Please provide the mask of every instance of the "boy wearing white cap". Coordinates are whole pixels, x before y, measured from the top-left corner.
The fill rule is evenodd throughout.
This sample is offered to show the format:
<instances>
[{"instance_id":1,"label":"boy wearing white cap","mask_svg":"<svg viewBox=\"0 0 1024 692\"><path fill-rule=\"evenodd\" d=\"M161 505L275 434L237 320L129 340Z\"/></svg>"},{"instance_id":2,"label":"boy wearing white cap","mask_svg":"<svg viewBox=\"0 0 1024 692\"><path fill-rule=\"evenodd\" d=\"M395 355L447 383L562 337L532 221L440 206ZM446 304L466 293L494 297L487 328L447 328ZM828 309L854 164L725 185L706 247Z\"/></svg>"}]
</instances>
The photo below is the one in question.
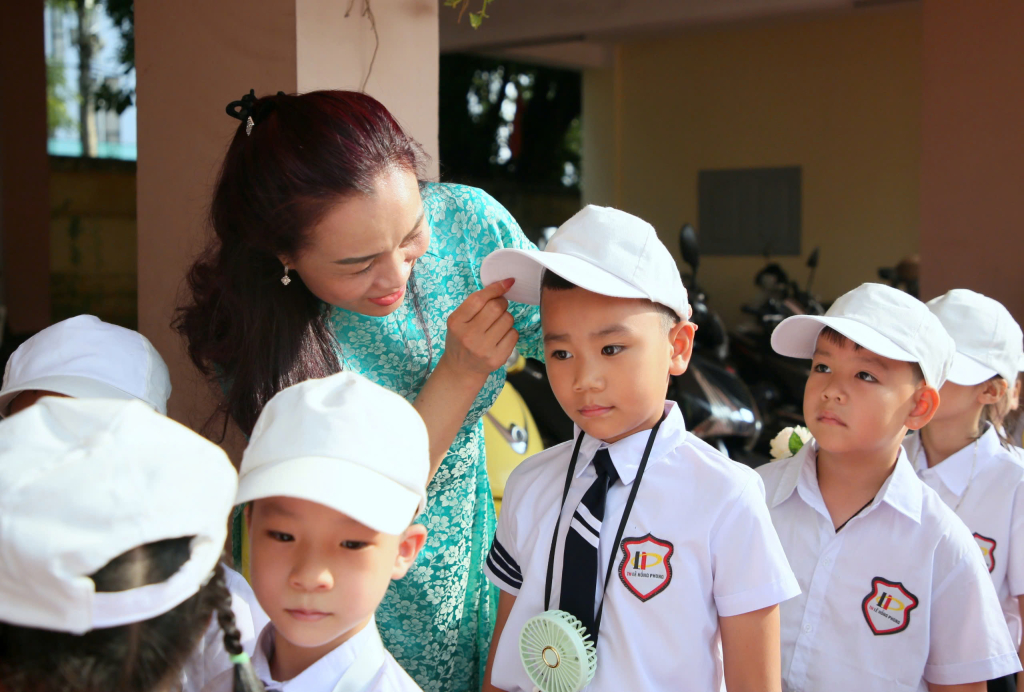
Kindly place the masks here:
<instances>
[{"instance_id":1,"label":"boy wearing white cap","mask_svg":"<svg viewBox=\"0 0 1024 692\"><path fill-rule=\"evenodd\" d=\"M309 380L282 390L267 403L256 423L242 462L236 503L247 503L245 516L250 538L251 579L256 598L271 620L257 639L252 666L267 690L288 692L377 691L416 691L421 690L383 647L373 616L391 581L402 578L414 563L426 537L426 528L412 522L425 506L429 456L428 434L421 418L405 399L353 373L343 372L323 379ZM207 686L207 690L226 690L226 675Z\"/></svg>"},{"instance_id":2,"label":"boy wearing white cap","mask_svg":"<svg viewBox=\"0 0 1024 692\"><path fill-rule=\"evenodd\" d=\"M236 492L237 475L222 449L137 401L90 400L82 401L47 398L0 426L0 683L5 692L93 692L99 690L153 692L169 688L215 613L224 628L224 648L234 656L243 651L219 560L226 536L226 523Z\"/></svg>"},{"instance_id":3,"label":"boy wearing white cap","mask_svg":"<svg viewBox=\"0 0 1024 692\"><path fill-rule=\"evenodd\" d=\"M650 225L624 212L589 205L560 228L543 251L500 250L486 258L481 270L484 283L515 277L508 299L540 305L548 374L556 398L576 425L576 439L533 456L515 469L506 486L502 511L485 571L502 592L484 689L534 690L519 654L520 633L529 619L548 609L564 610L579 620L596 646L596 673L587 690L718 690L724 681L731 692L779 690L778 605L799 591L772 527L758 476L687 433L678 406L665 400L668 378L687 368L695 329L675 262Z\"/></svg>"},{"instance_id":4,"label":"boy wearing white cap","mask_svg":"<svg viewBox=\"0 0 1024 692\"><path fill-rule=\"evenodd\" d=\"M166 406L171 390L168 368L150 341L138 332L103 322L92 315L81 315L60 322L44 329L27 340L16 349L7 362L0 392L0 417L17 413L45 396L141 400L157 411L166 415Z\"/></svg>"},{"instance_id":5,"label":"boy wearing white cap","mask_svg":"<svg viewBox=\"0 0 1024 692\"><path fill-rule=\"evenodd\" d=\"M1009 406L1010 387L1017 381L1019 363L1024 356L1024 333L1006 308L995 300L966 289L954 289L926 304L955 341L956 351L946 383L941 387L941 404L933 420L916 435L907 437L903 445L918 475L956 513L974 535L995 586L1014 643L1020 648L1022 615L1018 596L1024 593L1024 469L1016 452L1002 436L1002 418ZM1014 690L1011 680L991 680L989 690Z\"/></svg>"},{"instance_id":6,"label":"boy wearing white cap","mask_svg":"<svg viewBox=\"0 0 1024 692\"><path fill-rule=\"evenodd\" d=\"M760 467L773 521L804 593L782 606L782 661L784 689L794 691L985 690L985 681L1021 670L991 581L973 537L937 494L918 479L900 444L908 429L920 429L932 419L939 405L939 393L953 360L954 344L938 319L919 300L888 286L867 283L839 298L824 316L796 316L783 321L772 334L772 347L782 355L813 360L805 391L804 416L814 439L791 458Z\"/></svg>"}]
</instances>

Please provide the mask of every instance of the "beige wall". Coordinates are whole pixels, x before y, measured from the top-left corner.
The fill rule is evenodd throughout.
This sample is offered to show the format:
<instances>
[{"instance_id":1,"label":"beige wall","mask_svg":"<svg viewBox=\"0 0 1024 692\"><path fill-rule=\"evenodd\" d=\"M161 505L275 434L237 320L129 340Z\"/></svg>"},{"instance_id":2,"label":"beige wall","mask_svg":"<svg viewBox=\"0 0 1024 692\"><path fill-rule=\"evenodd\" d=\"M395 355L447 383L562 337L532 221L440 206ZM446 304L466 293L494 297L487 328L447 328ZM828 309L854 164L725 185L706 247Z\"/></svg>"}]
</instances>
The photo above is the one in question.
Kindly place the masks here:
<instances>
[{"instance_id":1,"label":"beige wall","mask_svg":"<svg viewBox=\"0 0 1024 692\"><path fill-rule=\"evenodd\" d=\"M980 3L969 0L925 0L923 27L924 83L923 92L921 214L922 295L933 296L955 287L970 287L1004 302L1020 322L1024 320L1024 42L1024 3L1014 0L994 0Z\"/></svg>"},{"instance_id":2,"label":"beige wall","mask_svg":"<svg viewBox=\"0 0 1024 692\"><path fill-rule=\"evenodd\" d=\"M621 44L614 69L585 76L584 117L601 110L598 119L588 119L585 153L601 147L603 160L620 160L613 170L593 171L593 157L584 159L584 198L595 203L616 204L654 223L673 252L677 252L676 232L686 220L697 224L697 174L700 169L800 165L803 170L802 258L782 258L781 264L802 283L807 277L802 263L816 245L823 251L815 290L828 299L877 276L877 269L918 250L921 65L921 7L913 4L891 8L682 31L675 35ZM753 277L765 260L755 257L705 257L699 276L713 303L731 325L740 319L739 306L754 296Z\"/></svg>"},{"instance_id":3,"label":"beige wall","mask_svg":"<svg viewBox=\"0 0 1024 692\"><path fill-rule=\"evenodd\" d=\"M164 2L148 0L136 4L136 52L138 76L138 228L139 326L168 361L174 389L169 406L169 415L198 428L211 412L211 394L186 357L181 339L169 328L187 267L208 238L207 210L218 167L238 122L225 115L225 105L253 88L258 93L303 91L318 88L358 88L365 76L374 45L370 22L359 15L364 3L357 1L351 17L343 17L348 3L335 0L235 0ZM436 161L437 143L437 4L431 0L393 0L372 3L381 44L367 91L381 99Z\"/></svg>"}]
</instances>

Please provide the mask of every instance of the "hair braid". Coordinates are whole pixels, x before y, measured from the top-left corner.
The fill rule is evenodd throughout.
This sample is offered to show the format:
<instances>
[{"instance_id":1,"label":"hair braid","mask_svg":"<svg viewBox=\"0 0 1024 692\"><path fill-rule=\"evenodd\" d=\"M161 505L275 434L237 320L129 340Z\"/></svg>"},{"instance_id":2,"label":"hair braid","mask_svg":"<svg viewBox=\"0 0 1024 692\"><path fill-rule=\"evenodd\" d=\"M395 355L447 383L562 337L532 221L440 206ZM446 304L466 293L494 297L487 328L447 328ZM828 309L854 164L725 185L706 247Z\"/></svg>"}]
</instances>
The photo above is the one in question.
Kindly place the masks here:
<instances>
[{"instance_id":1,"label":"hair braid","mask_svg":"<svg viewBox=\"0 0 1024 692\"><path fill-rule=\"evenodd\" d=\"M265 688L255 673L248 656L241 643L241 634L238 630L232 605L232 596L227 586L222 564L218 564L211 585L216 617L223 634L224 645L234 664L234 673L233 692L265 692Z\"/></svg>"}]
</instances>

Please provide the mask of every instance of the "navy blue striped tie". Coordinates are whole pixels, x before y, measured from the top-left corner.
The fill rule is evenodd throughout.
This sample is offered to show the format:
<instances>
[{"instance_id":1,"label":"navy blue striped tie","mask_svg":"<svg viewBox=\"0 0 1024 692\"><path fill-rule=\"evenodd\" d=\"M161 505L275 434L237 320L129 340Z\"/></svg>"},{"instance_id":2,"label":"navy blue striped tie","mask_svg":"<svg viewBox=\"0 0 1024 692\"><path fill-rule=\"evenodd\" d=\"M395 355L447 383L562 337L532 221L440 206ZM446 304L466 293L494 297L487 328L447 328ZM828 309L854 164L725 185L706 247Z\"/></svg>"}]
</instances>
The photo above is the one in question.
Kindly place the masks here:
<instances>
[{"instance_id":1,"label":"navy blue striped tie","mask_svg":"<svg viewBox=\"0 0 1024 692\"><path fill-rule=\"evenodd\" d=\"M586 628L593 641L597 641L597 633L594 628L599 560L598 548L608 488L619 478L606 447L602 448L594 455L593 464L598 477L584 495L573 515L565 541L559 608L577 617Z\"/></svg>"}]
</instances>

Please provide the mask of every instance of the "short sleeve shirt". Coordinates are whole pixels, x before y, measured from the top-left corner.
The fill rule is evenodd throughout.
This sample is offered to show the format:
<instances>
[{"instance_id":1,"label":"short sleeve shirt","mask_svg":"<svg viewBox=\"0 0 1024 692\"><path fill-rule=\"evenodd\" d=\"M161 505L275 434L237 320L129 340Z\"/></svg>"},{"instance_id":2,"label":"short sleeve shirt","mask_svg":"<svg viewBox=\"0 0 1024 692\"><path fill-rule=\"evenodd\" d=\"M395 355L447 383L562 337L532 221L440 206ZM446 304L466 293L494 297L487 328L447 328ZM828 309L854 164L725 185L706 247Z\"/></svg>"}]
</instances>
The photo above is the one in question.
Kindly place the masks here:
<instances>
[{"instance_id":1,"label":"short sleeve shirt","mask_svg":"<svg viewBox=\"0 0 1024 692\"><path fill-rule=\"evenodd\" d=\"M903 450L892 472L870 505L836 532L816 480L816 445L808 444L794 457L760 467L772 518L803 593L781 606L783 689L789 692L927 691L927 682L949 685L989 680L1021 670L994 588L976 544L968 530L934 492L918 479Z\"/></svg>"},{"instance_id":2,"label":"short sleeve shirt","mask_svg":"<svg viewBox=\"0 0 1024 692\"><path fill-rule=\"evenodd\" d=\"M609 560L615 559L615 570L607 587L597 649L597 672L588 690L619 690L720 689L723 674L717 620L775 605L797 594L798 588L770 522L760 480L752 470L728 459L687 432L677 406L669 402L619 546L612 546L650 431L641 432L609 445L585 435L559 525L553 569L551 608L558 608L564 541L574 511L596 476L591 460L599 447L606 446L621 480L609 488L599 542L598 593L602 587ZM574 440L535 455L516 468L506 486L502 511L485 571L494 584L517 598L496 648L491 680L500 690L534 690L519 658L518 636L527 620L545 610L544 595L549 554Z\"/></svg>"},{"instance_id":3,"label":"short sleeve shirt","mask_svg":"<svg viewBox=\"0 0 1024 692\"><path fill-rule=\"evenodd\" d=\"M1024 593L1024 469L1021 465L1016 451L1002 447L995 429L989 426L985 433L975 442L930 469L918 435L908 436L904 442L904 447L920 479L936 492L967 526L979 547L997 592L1014 644L1020 645L1022 631L1018 597Z\"/></svg>"}]
</instances>

